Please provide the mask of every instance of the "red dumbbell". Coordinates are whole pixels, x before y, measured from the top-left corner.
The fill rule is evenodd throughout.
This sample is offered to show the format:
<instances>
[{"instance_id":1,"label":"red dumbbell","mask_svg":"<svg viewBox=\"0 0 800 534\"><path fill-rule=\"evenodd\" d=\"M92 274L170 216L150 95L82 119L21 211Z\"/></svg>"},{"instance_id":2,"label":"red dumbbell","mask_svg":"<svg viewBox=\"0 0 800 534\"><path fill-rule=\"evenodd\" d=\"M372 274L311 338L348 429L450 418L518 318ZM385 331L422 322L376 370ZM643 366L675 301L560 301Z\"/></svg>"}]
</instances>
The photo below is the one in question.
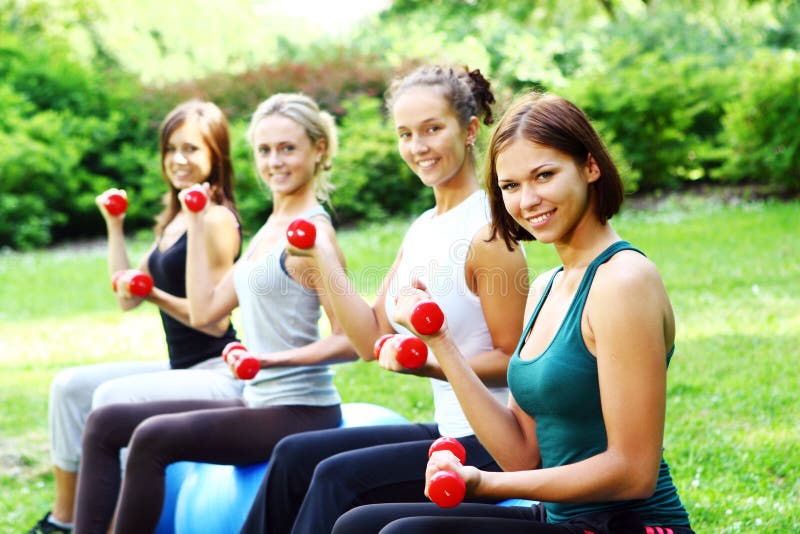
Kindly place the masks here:
<instances>
[{"instance_id":1,"label":"red dumbbell","mask_svg":"<svg viewBox=\"0 0 800 534\"><path fill-rule=\"evenodd\" d=\"M431 500L441 507L448 508L456 506L462 502L466 492L466 487L462 478L457 474L450 470L443 470L436 473L431 477L429 485L429 495ZM443 437L434 441L429 449L429 458L435 452L439 450L450 450L459 460L463 464L466 459L466 452L463 446L455 438Z\"/></svg>"},{"instance_id":2,"label":"red dumbbell","mask_svg":"<svg viewBox=\"0 0 800 534\"><path fill-rule=\"evenodd\" d=\"M244 380L250 380L257 374L260 369L260 365L257 359L248 353L246 348L241 342L230 342L224 348L222 352L222 357L226 363L231 364L230 357L237 356L234 366L235 372L238 378Z\"/></svg>"},{"instance_id":3,"label":"red dumbbell","mask_svg":"<svg viewBox=\"0 0 800 534\"><path fill-rule=\"evenodd\" d=\"M440 307L433 300L426 300L418 303L413 309L410 316L410 321L415 330L423 335L429 335L438 332L444 322L444 315Z\"/></svg>"},{"instance_id":4,"label":"red dumbbell","mask_svg":"<svg viewBox=\"0 0 800 534\"><path fill-rule=\"evenodd\" d=\"M198 212L204 209L207 202L208 198L204 190L197 186L194 186L184 194L184 202L187 208L188 209L193 212Z\"/></svg>"},{"instance_id":5,"label":"red dumbbell","mask_svg":"<svg viewBox=\"0 0 800 534\"><path fill-rule=\"evenodd\" d=\"M462 444L457 439L450 437L440 437L432 443L429 449L428 455L429 459L433 453L440 450L448 450L456 456L462 464L466 462L466 451Z\"/></svg>"},{"instance_id":6,"label":"red dumbbell","mask_svg":"<svg viewBox=\"0 0 800 534\"><path fill-rule=\"evenodd\" d=\"M127 210L128 204L127 198L124 194L115 192L107 195L103 203L109 214L113 216L117 216L123 213Z\"/></svg>"},{"instance_id":7,"label":"red dumbbell","mask_svg":"<svg viewBox=\"0 0 800 534\"><path fill-rule=\"evenodd\" d=\"M127 283L129 292L134 296L145 297L149 295L154 285L152 277L147 274L135 269L117 271L112 277L112 288L116 293L117 287L119 282L123 281Z\"/></svg>"},{"instance_id":8,"label":"red dumbbell","mask_svg":"<svg viewBox=\"0 0 800 534\"><path fill-rule=\"evenodd\" d=\"M299 218L295 220L288 226L286 234L288 242L297 248L306 249L314 245L316 236L316 230L315 226L310 220Z\"/></svg>"},{"instance_id":9,"label":"red dumbbell","mask_svg":"<svg viewBox=\"0 0 800 534\"><path fill-rule=\"evenodd\" d=\"M387 341L395 335L393 334L386 334L377 339L374 345L374 355L376 360L379 359L382 348L386 341Z\"/></svg>"},{"instance_id":10,"label":"red dumbbell","mask_svg":"<svg viewBox=\"0 0 800 534\"><path fill-rule=\"evenodd\" d=\"M461 503L466 493L466 488L465 483L461 477L453 471L447 470L443 470L434 474L430 479L428 492L431 500L441 507L446 508L454 507Z\"/></svg>"},{"instance_id":11,"label":"red dumbbell","mask_svg":"<svg viewBox=\"0 0 800 534\"><path fill-rule=\"evenodd\" d=\"M400 336L403 338L398 342L396 358L399 363L405 368L411 370L417 369L427 362L428 349L425 343L420 339L414 336Z\"/></svg>"}]
</instances>

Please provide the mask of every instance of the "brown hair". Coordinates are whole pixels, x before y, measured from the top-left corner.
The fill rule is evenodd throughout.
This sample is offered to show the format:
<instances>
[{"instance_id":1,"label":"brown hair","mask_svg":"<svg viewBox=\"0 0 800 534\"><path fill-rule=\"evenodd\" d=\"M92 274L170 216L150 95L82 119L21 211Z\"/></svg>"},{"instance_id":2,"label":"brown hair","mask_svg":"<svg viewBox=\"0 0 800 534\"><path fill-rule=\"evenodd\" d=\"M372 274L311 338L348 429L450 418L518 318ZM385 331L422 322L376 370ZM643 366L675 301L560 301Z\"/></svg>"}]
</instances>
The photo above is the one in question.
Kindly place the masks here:
<instances>
[{"instance_id":1,"label":"brown hair","mask_svg":"<svg viewBox=\"0 0 800 534\"><path fill-rule=\"evenodd\" d=\"M211 171L206 181L210 184L210 198L213 202L229 207L236 215L236 208L233 189L234 176L230 153L230 139L228 122L223 112L214 103L198 100L190 100L179 105L169 112L160 126L161 175L170 188L163 198L165 208L156 218L156 234L161 235L165 226L180 212L180 204L178 198L178 190L172 185L167 176L164 164L170 136L189 119L196 120L202 136L211 153Z\"/></svg>"},{"instance_id":2,"label":"brown hair","mask_svg":"<svg viewBox=\"0 0 800 534\"><path fill-rule=\"evenodd\" d=\"M516 242L534 239L532 235L515 221L505 208L496 170L496 161L499 154L516 140L523 139L558 150L572 157L577 165L585 165L590 154L600 169L600 178L589 185L595 213L603 225L619 211L624 195L623 185L618 171L607 149L584 112L568 100L554 95L539 93L530 93L516 100L504 114L492 135L488 151L485 179L492 211L492 239L499 234L510 249Z\"/></svg>"}]
</instances>

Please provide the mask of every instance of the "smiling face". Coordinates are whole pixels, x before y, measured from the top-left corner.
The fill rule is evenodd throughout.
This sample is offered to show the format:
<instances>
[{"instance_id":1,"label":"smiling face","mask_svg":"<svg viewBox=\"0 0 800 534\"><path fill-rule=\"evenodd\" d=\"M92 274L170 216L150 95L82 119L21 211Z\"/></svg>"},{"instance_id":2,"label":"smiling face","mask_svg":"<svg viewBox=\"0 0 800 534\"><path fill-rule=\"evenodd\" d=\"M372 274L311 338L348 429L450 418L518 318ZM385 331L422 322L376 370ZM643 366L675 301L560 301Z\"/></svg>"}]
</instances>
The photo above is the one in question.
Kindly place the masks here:
<instances>
[{"instance_id":1,"label":"smiling face","mask_svg":"<svg viewBox=\"0 0 800 534\"><path fill-rule=\"evenodd\" d=\"M322 138L314 145L303 127L293 120L281 115L268 115L261 119L254 128L252 137L255 162L259 174L274 195L290 195L312 188L316 170L325 150L325 142Z\"/></svg>"},{"instance_id":2,"label":"smiling face","mask_svg":"<svg viewBox=\"0 0 800 534\"><path fill-rule=\"evenodd\" d=\"M555 149L523 139L515 139L496 156L496 167L498 182L506 209L516 222L540 241L546 243L568 242L575 230L588 218L596 217L592 209L589 184L599 179L600 172L593 158L589 157L585 165L578 165L572 157Z\"/></svg>"},{"instance_id":3,"label":"smiling face","mask_svg":"<svg viewBox=\"0 0 800 534\"><path fill-rule=\"evenodd\" d=\"M392 111L398 137L398 146L401 156L415 174L428 186L442 185L465 170L467 158L467 144L474 142L475 128L464 129L460 124L457 117L445 98L433 87L418 86L410 88L396 98Z\"/></svg>"},{"instance_id":4,"label":"smiling face","mask_svg":"<svg viewBox=\"0 0 800 534\"><path fill-rule=\"evenodd\" d=\"M212 166L212 153L203 136L197 121L189 117L184 123L175 129L169 137L164 150L163 159L164 170L168 180L178 190L184 189L207 180L211 172Z\"/></svg>"}]
</instances>

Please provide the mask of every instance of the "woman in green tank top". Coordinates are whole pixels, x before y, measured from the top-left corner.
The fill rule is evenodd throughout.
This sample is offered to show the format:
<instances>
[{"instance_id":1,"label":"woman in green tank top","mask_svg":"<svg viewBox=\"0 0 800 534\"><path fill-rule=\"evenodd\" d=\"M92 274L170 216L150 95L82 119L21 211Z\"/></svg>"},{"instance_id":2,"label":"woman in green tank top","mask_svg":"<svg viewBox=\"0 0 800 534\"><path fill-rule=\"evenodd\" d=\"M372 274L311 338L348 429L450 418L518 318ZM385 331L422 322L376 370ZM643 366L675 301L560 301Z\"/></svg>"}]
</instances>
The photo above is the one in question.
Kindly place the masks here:
<instances>
[{"instance_id":1,"label":"woman in green tank top","mask_svg":"<svg viewBox=\"0 0 800 534\"><path fill-rule=\"evenodd\" d=\"M465 503L446 510L431 504L359 508L340 518L333 532L564 533L691 533L688 515L679 498L662 453L665 420L667 364L673 350L675 323L670 301L656 266L617 234L608 221L619 209L623 196L622 180L607 150L584 113L568 100L551 95L531 94L521 98L508 109L493 134L488 152L486 178L493 215L493 236L511 246L526 239L554 245L563 265L535 279L528 301L524 332L509 366L508 379L511 397L507 406L494 399L457 350L445 327L433 335L421 336L437 356L478 438L505 471L493 473L462 464L451 451L435 451L428 462L425 493L429 496L434 475L448 469L464 480L468 496L490 499L519 498L539 502L541 506L513 507ZM413 330L409 318L412 307L427 296L423 286L401 292L394 319Z\"/></svg>"}]
</instances>

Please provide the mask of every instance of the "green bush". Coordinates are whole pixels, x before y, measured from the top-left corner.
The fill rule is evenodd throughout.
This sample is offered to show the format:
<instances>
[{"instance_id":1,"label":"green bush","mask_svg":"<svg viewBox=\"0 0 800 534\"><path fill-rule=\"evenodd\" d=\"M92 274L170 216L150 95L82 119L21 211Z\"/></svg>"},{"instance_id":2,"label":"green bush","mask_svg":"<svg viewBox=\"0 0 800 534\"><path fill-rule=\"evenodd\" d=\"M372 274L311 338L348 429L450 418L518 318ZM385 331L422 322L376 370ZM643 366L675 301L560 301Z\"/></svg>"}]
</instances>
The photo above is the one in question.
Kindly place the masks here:
<instances>
[{"instance_id":1,"label":"green bush","mask_svg":"<svg viewBox=\"0 0 800 534\"><path fill-rule=\"evenodd\" d=\"M25 33L11 34L0 31L0 167L3 187L0 205L0 245L21 249L46 245L54 240L101 234L94 196L105 186L119 181L120 175L115 157L123 141L135 138L136 122L118 103L129 100L130 85L113 83L103 75L92 71L72 58L65 43L59 39ZM118 79L122 82L125 78L120 72Z\"/></svg>"},{"instance_id":2,"label":"green bush","mask_svg":"<svg viewBox=\"0 0 800 534\"><path fill-rule=\"evenodd\" d=\"M726 102L722 137L729 148L728 156L723 164L713 175L720 180L741 181L763 184L782 191L800 191L800 138L797 134L797 126L800 122L800 54L794 51L786 51L782 53L761 53L738 69L740 79L735 95Z\"/></svg>"},{"instance_id":3,"label":"green bush","mask_svg":"<svg viewBox=\"0 0 800 534\"><path fill-rule=\"evenodd\" d=\"M718 138L729 79L729 71L717 67L713 57L691 55L666 63L658 53L639 51L634 57L608 67L614 73L598 72L578 78L565 92L595 120L600 124L607 140L616 145L638 181L638 191L673 190L679 188L687 181L709 178L711 169L719 166L724 153Z\"/></svg>"},{"instance_id":4,"label":"green bush","mask_svg":"<svg viewBox=\"0 0 800 534\"><path fill-rule=\"evenodd\" d=\"M337 220L344 222L356 221L361 219L379 220L391 214L409 214L417 212L433 204L430 188L423 187L399 155L397 148L397 137L392 126L382 113L382 100L377 98L360 97L343 103L345 113L340 126L340 151L334 163L334 182L337 187L332 196L332 203Z\"/></svg>"}]
</instances>

